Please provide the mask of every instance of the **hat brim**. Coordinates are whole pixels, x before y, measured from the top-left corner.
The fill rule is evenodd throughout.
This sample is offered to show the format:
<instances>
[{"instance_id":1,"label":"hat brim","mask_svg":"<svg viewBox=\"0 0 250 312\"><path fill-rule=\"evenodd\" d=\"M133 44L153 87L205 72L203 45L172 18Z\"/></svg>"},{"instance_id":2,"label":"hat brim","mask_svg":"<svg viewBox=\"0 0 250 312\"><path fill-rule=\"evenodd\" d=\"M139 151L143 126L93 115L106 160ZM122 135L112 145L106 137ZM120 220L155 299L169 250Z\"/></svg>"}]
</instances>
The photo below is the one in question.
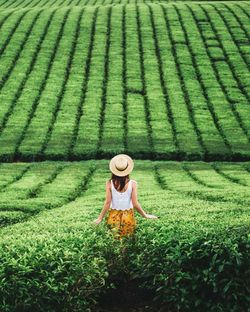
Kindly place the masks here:
<instances>
[{"instance_id":1,"label":"hat brim","mask_svg":"<svg viewBox=\"0 0 250 312\"><path fill-rule=\"evenodd\" d=\"M134 163L131 157L125 154L120 154L115 156L110 160L109 167L111 172L118 176L125 176L132 172L134 165ZM115 164L115 160L121 156L127 157L126 158L128 163L128 167L125 170L121 171L116 168Z\"/></svg>"}]
</instances>

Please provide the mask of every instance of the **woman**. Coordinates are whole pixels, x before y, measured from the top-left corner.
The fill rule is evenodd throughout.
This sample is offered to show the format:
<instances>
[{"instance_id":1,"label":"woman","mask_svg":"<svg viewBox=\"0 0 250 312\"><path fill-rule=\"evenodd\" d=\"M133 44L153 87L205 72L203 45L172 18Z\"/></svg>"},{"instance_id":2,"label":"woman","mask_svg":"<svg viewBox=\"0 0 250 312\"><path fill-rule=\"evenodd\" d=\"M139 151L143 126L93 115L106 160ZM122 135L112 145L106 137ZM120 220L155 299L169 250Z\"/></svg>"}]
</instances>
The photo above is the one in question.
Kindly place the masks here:
<instances>
[{"instance_id":1,"label":"woman","mask_svg":"<svg viewBox=\"0 0 250 312\"><path fill-rule=\"evenodd\" d=\"M134 164L133 160L127 154L119 154L112 158L109 165L110 170L112 173L112 177L106 183L106 199L102 210L98 218L94 221L95 225L100 223L109 209L109 213L106 222L109 229L119 238L123 236L130 235L134 233L136 226L136 222L134 214L134 207L144 218L151 219L157 219L157 216L148 214L142 209L137 199L137 182L129 178L129 174L133 171Z\"/></svg>"}]
</instances>

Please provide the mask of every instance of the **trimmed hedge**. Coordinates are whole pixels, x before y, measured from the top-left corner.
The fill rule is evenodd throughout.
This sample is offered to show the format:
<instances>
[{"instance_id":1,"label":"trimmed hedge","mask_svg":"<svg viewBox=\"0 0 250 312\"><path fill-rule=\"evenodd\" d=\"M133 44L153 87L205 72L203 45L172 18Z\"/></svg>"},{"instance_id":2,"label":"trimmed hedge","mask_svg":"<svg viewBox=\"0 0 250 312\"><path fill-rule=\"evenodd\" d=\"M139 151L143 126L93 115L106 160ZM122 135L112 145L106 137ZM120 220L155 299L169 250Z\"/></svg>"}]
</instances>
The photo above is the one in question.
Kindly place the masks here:
<instances>
[{"instance_id":1,"label":"trimmed hedge","mask_svg":"<svg viewBox=\"0 0 250 312\"><path fill-rule=\"evenodd\" d=\"M134 242L129 246L129 266L128 270L130 275L135 277L141 279L141 287L155 291L155 299L168 305L172 311L247 311L250 301L249 289L250 271L250 263L249 258L250 244L249 227L235 228L230 226L221 228L201 229L196 230L187 224L176 224L171 227L162 227L162 225L158 225L151 229L147 225L141 232L140 238Z\"/></svg>"},{"instance_id":2,"label":"trimmed hedge","mask_svg":"<svg viewBox=\"0 0 250 312\"><path fill-rule=\"evenodd\" d=\"M118 250L115 247L110 250L111 238L102 239L102 235L98 231L94 232L92 228L82 229L81 234L67 233L56 235L37 234L36 239L20 238L17 243L14 239L10 242L1 244L0 251L1 256L0 265L0 311L88 311L89 308L97 303L97 299L105 285L108 274L108 262L110 258L117 257Z\"/></svg>"},{"instance_id":3,"label":"trimmed hedge","mask_svg":"<svg viewBox=\"0 0 250 312\"><path fill-rule=\"evenodd\" d=\"M121 242L116 240L107 232L104 225L95 227L86 224L80 229L74 231L67 228L50 233L43 232L32 235L31 232L16 240L14 235L9 237L9 241L1 244L0 251L0 303L1 311L55 311L91 311L98 305L98 301L110 288L119 287L120 276L125 276L127 280L135 282L138 288L150 290L154 293L154 301L166 306L172 311L247 311L250 299L248 282L250 277L249 264L249 227L245 226L240 227L219 225L215 226L194 225L190 222L185 221L175 222L164 225L160 222L152 223L142 219L143 227L139 227L134 239L125 239ZM33 230L28 221L29 231Z\"/></svg>"}]
</instances>

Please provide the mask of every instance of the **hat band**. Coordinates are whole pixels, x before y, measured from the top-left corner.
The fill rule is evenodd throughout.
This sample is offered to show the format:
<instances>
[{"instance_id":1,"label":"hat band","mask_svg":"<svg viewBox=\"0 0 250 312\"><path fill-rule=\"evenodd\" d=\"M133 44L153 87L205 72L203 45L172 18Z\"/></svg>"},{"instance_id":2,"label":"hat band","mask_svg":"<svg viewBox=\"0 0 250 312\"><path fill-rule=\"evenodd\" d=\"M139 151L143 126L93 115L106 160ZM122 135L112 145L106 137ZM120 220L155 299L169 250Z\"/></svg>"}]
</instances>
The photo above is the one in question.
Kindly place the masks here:
<instances>
[{"instance_id":1,"label":"hat band","mask_svg":"<svg viewBox=\"0 0 250 312\"><path fill-rule=\"evenodd\" d=\"M118 169L116 165L115 166L117 170L122 171L126 170L128 166L128 162L127 165L124 169Z\"/></svg>"}]
</instances>

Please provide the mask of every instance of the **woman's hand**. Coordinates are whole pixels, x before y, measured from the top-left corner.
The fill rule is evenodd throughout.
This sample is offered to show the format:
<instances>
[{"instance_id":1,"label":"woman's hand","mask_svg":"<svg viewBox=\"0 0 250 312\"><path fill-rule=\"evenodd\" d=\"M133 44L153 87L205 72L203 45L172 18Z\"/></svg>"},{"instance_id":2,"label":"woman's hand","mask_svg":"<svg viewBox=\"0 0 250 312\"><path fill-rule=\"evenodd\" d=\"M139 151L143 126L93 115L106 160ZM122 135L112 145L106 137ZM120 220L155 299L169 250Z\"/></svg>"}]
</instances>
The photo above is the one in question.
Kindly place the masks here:
<instances>
[{"instance_id":1,"label":"woman's hand","mask_svg":"<svg viewBox=\"0 0 250 312\"><path fill-rule=\"evenodd\" d=\"M98 225L102 220L103 219L98 218L94 220L93 223Z\"/></svg>"},{"instance_id":2,"label":"woman's hand","mask_svg":"<svg viewBox=\"0 0 250 312\"><path fill-rule=\"evenodd\" d=\"M146 214L146 218L149 219L158 219L158 217L154 215L148 214Z\"/></svg>"}]
</instances>

